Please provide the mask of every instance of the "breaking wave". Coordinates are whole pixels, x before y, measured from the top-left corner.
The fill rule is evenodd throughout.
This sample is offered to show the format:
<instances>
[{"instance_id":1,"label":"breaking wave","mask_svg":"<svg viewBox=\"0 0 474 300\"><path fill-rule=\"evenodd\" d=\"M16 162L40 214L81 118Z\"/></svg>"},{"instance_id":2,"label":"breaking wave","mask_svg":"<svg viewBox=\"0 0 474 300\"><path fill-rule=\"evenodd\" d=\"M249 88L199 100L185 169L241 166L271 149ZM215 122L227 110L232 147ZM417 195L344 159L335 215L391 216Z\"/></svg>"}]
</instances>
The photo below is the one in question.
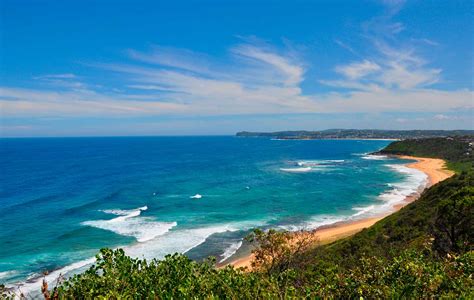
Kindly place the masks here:
<instances>
[{"instance_id":1,"label":"breaking wave","mask_svg":"<svg viewBox=\"0 0 474 300\"><path fill-rule=\"evenodd\" d=\"M389 157L385 155L379 155L371 154L367 154L369 155L365 155L361 157L362 159L369 160L385 160L389 159Z\"/></svg>"},{"instance_id":2,"label":"breaking wave","mask_svg":"<svg viewBox=\"0 0 474 300\"><path fill-rule=\"evenodd\" d=\"M231 257L239 250L242 245L242 240L238 240L240 241L231 244L221 255L222 259L218 261L221 263L225 261Z\"/></svg>"},{"instance_id":3,"label":"breaking wave","mask_svg":"<svg viewBox=\"0 0 474 300\"><path fill-rule=\"evenodd\" d=\"M164 234L177 225L177 222L158 222L148 217L142 217L140 216L142 212L148 209L147 205L136 209L126 210L115 209L111 210L103 210L104 213L116 215L119 217L107 220L95 220L82 222L81 225L89 226L110 231L120 235L135 237L138 242L145 242Z\"/></svg>"}]
</instances>

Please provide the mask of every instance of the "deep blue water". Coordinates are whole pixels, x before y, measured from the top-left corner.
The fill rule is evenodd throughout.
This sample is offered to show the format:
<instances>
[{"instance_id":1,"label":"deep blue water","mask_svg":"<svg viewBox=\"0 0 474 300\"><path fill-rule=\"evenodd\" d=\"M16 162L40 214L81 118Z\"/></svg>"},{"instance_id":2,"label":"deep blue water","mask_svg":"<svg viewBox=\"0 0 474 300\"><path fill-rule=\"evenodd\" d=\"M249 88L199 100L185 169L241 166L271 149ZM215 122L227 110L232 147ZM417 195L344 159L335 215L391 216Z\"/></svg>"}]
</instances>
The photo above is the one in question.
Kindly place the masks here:
<instances>
[{"instance_id":1,"label":"deep blue water","mask_svg":"<svg viewBox=\"0 0 474 300\"><path fill-rule=\"evenodd\" d=\"M84 265L101 247L124 247L129 254L141 257L159 257L172 252L187 252L192 258L199 259L212 254L221 260L235 252L245 234L253 227L276 227L290 229L311 228L345 219L362 217L389 209L392 202L421 185L424 176L400 166L404 161L364 155L388 145L389 141L341 140L285 141L253 138L220 137L122 137L118 138L72 138L0 139L0 281L12 283L35 278L44 270L58 270L63 273Z\"/></svg>"}]
</instances>

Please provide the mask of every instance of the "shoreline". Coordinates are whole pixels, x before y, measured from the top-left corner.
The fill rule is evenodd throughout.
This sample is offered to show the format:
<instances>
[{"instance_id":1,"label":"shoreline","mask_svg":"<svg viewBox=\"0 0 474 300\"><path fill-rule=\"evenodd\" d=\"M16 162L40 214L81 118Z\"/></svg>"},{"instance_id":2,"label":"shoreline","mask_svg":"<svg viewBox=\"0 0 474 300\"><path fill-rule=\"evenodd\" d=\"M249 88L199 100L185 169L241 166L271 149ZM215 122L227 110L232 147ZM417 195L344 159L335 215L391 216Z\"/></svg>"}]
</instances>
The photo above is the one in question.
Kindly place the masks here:
<instances>
[{"instance_id":1,"label":"shoreline","mask_svg":"<svg viewBox=\"0 0 474 300\"><path fill-rule=\"evenodd\" d=\"M410 203L417 200L423 191L439 182L444 180L454 175L453 171L446 169L446 163L443 159L405 156L392 156L402 159L416 160L403 165L418 170L426 174L428 178L428 182L420 188L419 192L409 195L401 202L393 206L393 210L377 217L371 217L357 220L337 222L333 224L321 227L317 229L309 231L298 231L293 234L310 234L312 240L321 244L326 244L353 235L362 230L371 226L380 220L393 213ZM245 268L245 270L251 270L251 265L253 258L253 254L249 254L232 260L221 266L231 265L236 268Z\"/></svg>"}]
</instances>

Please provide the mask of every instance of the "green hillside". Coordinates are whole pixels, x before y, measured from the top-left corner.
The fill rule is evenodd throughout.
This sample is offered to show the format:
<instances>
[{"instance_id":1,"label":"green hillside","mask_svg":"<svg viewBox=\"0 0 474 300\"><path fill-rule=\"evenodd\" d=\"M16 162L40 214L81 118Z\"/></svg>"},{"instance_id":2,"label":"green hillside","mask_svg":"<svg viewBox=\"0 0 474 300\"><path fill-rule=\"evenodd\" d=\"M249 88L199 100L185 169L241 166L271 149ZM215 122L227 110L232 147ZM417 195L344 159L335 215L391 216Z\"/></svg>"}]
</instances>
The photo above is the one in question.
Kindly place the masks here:
<instances>
[{"instance_id":1,"label":"green hillside","mask_svg":"<svg viewBox=\"0 0 474 300\"><path fill-rule=\"evenodd\" d=\"M470 136L464 137L433 138L423 139L412 139L393 142L380 152L384 154L396 154L445 159L448 163L448 167L458 172L472 170L473 168L474 155L473 151L474 143L474 137Z\"/></svg>"},{"instance_id":2,"label":"green hillside","mask_svg":"<svg viewBox=\"0 0 474 300\"><path fill-rule=\"evenodd\" d=\"M146 261L128 258L122 250L102 250L97 257L97 263L87 271L60 283L55 287L44 287L46 298L89 299L101 297L105 299L131 298L136 299L209 299L217 298L230 299L339 298L345 299L360 298L429 298L474 299L474 173L472 169L472 155L465 155L464 140L427 139L422 140L409 140L393 143L381 152L445 158L451 166L456 166L459 173L425 191L418 200L353 236L322 246L303 240L296 240L293 234L271 230L267 232L257 231L248 239L261 246L256 250L255 269L250 273L230 267L215 269L215 260L195 262L180 254L171 255L160 261Z\"/></svg>"}]
</instances>

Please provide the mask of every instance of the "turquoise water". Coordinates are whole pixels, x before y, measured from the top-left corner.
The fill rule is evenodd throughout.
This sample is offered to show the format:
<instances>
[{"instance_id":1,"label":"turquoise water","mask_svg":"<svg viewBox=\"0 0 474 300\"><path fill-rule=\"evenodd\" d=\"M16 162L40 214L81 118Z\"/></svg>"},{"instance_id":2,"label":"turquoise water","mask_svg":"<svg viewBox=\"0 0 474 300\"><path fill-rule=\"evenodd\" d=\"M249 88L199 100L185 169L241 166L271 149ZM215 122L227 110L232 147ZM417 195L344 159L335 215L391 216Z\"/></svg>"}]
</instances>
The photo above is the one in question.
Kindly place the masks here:
<instances>
[{"instance_id":1,"label":"turquoise water","mask_svg":"<svg viewBox=\"0 0 474 300\"><path fill-rule=\"evenodd\" d=\"M76 272L91 262L91 258L102 247L124 247L129 254L138 257L162 257L167 253L184 252L196 260L212 255L223 262L238 250L244 236L254 227L273 227L295 230L303 228L309 229L343 220L360 218L384 212L421 186L427 178L423 174L402 166L407 161L367 155L387 145L390 141L344 140L276 140L253 138L228 137L156 137L0 139L0 240L0 281L12 284L27 281L23 289L38 287L38 275L46 270L53 271L49 278L62 273Z\"/></svg>"}]
</instances>

